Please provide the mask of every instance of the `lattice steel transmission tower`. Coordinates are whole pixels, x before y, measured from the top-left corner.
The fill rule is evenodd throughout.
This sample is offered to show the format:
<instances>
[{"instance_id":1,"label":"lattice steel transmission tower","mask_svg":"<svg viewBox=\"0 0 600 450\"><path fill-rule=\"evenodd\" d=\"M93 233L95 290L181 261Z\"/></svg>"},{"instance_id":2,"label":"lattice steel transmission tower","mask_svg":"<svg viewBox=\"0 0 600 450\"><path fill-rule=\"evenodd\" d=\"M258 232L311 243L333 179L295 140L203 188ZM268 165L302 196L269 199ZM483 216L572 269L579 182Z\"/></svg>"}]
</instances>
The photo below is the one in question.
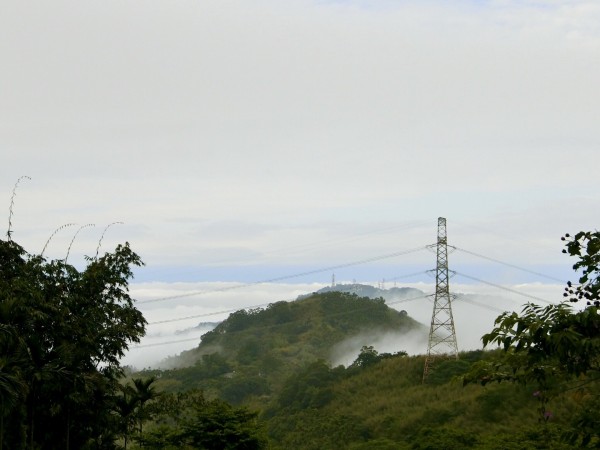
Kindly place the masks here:
<instances>
[{"instance_id":1,"label":"lattice steel transmission tower","mask_svg":"<svg viewBox=\"0 0 600 450\"><path fill-rule=\"evenodd\" d=\"M446 225L446 218L438 217L437 254L436 277L436 288L428 344L427 355L424 368L423 377L424 383L432 370L437 360L444 358L458 358L458 349L451 305L453 297L450 293L449 286L448 253Z\"/></svg>"}]
</instances>

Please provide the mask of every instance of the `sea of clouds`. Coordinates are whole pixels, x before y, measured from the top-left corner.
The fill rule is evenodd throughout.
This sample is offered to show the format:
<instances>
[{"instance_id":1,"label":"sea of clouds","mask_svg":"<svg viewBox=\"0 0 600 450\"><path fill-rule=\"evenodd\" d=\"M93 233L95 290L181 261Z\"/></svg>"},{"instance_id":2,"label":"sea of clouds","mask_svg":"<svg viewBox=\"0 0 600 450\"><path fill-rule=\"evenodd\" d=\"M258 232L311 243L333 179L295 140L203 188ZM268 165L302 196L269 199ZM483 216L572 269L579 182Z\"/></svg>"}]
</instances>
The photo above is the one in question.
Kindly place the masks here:
<instances>
[{"instance_id":1,"label":"sea of clouds","mask_svg":"<svg viewBox=\"0 0 600 450\"><path fill-rule=\"evenodd\" d=\"M232 312L242 309L266 307L270 302L295 300L299 295L315 292L326 285L322 283L308 283L300 284L270 283L252 284L219 282L175 283L154 282L150 283L133 283L130 287L132 296L148 322L146 334L139 344L132 345L121 362L137 369L159 366L164 359L195 347L199 344L201 336L227 317ZM548 302L555 303L562 301L563 286L558 284L528 283L501 287L481 284L451 284L451 292L457 296L453 303L453 313L459 350L469 350L481 348L481 336L492 329L496 317L503 311L520 311L525 303L532 302L544 305ZM349 364L356 357L362 345L373 345L378 352L406 351L410 354L426 353L427 341L422 336L369 333L361 336L344 344L344 349L332 349L332 364ZM408 315L429 327L433 308L433 297L420 298L395 303L389 302L390 307L407 311ZM434 294L435 283L400 283L396 286L417 288L427 294ZM362 282L376 286L377 282Z\"/></svg>"}]
</instances>

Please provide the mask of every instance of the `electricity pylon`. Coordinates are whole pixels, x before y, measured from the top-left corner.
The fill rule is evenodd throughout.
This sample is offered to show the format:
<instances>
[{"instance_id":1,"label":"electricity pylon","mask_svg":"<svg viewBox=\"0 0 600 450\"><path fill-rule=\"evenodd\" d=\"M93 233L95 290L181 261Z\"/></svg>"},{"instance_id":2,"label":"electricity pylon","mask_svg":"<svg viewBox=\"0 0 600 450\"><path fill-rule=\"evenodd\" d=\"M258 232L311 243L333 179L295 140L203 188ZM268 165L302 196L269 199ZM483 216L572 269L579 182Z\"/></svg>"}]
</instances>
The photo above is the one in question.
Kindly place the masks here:
<instances>
[{"instance_id":1,"label":"electricity pylon","mask_svg":"<svg viewBox=\"0 0 600 450\"><path fill-rule=\"evenodd\" d=\"M423 377L423 384L431 372L437 360L444 358L452 357L458 360L458 349L451 305L453 297L449 291L448 249L447 246L446 218L439 217L438 222L436 280L436 287L433 311L429 336L427 355L424 368Z\"/></svg>"}]
</instances>

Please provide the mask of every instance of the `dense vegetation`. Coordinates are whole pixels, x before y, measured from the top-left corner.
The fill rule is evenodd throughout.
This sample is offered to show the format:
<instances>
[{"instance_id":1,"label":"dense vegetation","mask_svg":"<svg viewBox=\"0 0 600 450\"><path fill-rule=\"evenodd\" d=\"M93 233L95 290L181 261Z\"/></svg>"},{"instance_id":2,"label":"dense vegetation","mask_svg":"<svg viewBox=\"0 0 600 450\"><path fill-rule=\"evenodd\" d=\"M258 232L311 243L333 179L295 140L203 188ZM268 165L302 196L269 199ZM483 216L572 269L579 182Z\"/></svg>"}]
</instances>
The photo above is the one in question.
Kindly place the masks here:
<instances>
[{"instance_id":1,"label":"dense vegetation","mask_svg":"<svg viewBox=\"0 0 600 450\"><path fill-rule=\"evenodd\" d=\"M538 410L540 402L535 386L494 383L483 387L471 384L463 387L460 378L480 361L496 361L501 352L472 352L460 355L460 359L441 362L426 384L422 384L423 356L378 354L372 347L365 346L352 365L332 367L325 360L317 360L303 365L285 379L280 388L257 398L248 398L244 403L261 412L259 418L267 432L271 449L465 449L553 449L574 448L570 443L561 441L562 434L572 430L572 419L580 404L579 391L566 391L550 400L547 405L553 417L540 422ZM156 384L169 383L175 371L163 374ZM149 423L148 430L165 431L164 427ZM228 378L221 376L225 384Z\"/></svg>"},{"instance_id":2,"label":"dense vegetation","mask_svg":"<svg viewBox=\"0 0 600 450\"><path fill-rule=\"evenodd\" d=\"M568 281L564 296L570 301L560 304L543 307L528 303L520 314L507 312L497 318L495 328L483 337L484 344L495 343L502 347L504 352L492 362L482 362L473 367L465 378L465 382L478 382L485 384L491 381L510 381L524 385L533 385L539 405L537 409L540 421L547 422L555 415L548 408L552 399L563 396L565 392L576 391L579 401L572 418L574 426L569 433L569 442L575 445L600 447L600 418L597 411L600 404L596 383L600 378L600 232L579 232L573 238L568 234L561 239L566 242L566 247L562 252L578 258L572 269L580 272L578 284ZM583 309L575 310L572 305L585 302Z\"/></svg>"},{"instance_id":3,"label":"dense vegetation","mask_svg":"<svg viewBox=\"0 0 600 450\"><path fill-rule=\"evenodd\" d=\"M266 440L256 419L256 414L218 400L206 400L201 392L175 396L161 395L156 389L152 378L134 378L129 384L124 382L123 371L119 361L130 343L139 341L145 330L146 322L128 294L128 280L132 277L131 267L142 264L140 258L125 244L101 257L88 258L86 270L80 271L60 260L48 261L41 256L29 254L11 239L0 243L0 449L20 450L107 449L127 448L133 445L156 448L224 449L233 448L258 449L264 447ZM172 433L160 437L144 430L144 423L150 419L176 425Z\"/></svg>"},{"instance_id":4,"label":"dense vegetation","mask_svg":"<svg viewBox=\"0 0 600 450\"><path fill-rule=\"evenodd\" d=\"M99 258L89 258L86 269L81 272L61 261L46 261L43 257L29 254L11 239L0 242L0 382L0 448L58 449L109 448L119 433L119 422L113 413L119 387L121 371L119 361L130 342L138 342L145 329L145 319L134 306L127 289L132 266L142 264L139 258L126 244Z\"/></svg>"},{"instance_id":5,"label":"dense vegetation","mask_svg":"<svg viewBox=\"0 0 600 450\"><path fill-rule=\"evenodd\" d=\"M459 361L449 360L439 365L429 384L423 385L421 381L424 361L423 357L397 356L382 358L364 367L331 368L321 363L311 365L288 381L288 386L264 413L275 448L308 449L402 449L406 448L453 449L475 448L484 449L529 448L570 448L556 439L567 424L566 418L572 399L566 397L554 403L556 415L552 421L544 424L538 422L536 412L537 401L530 388L499 384L489 385L484 388L472 385L464 387L454 377L467 371L475 361L496 356L491 353L474 352L462 355Z\"/></svg>"},{"instance_id":6,"label":"dense vegetation","mask_svg":"<svg viewBox=\"0 0 600 450\"><path fill-rule=\"evenodd\" d=\"M426 328L412 319L404 312L389 308L381 298L374 299L362 298L352 294L335 292L314 295L292 302L276 302L263 309L237 311L211 331L203 335L200 345L195 349L181 355L181 361L190 366L170 371L148 371L143 374L150 376L160 376L160 386L170 392L192 389L202 389L213 396L217 396L235 404L264 404L262 397L269 398L272 393L279 391L287 378L301 368L318 360L332 361L336 352L348 351L344 345L352 337L355 355L362 345L370 345L377 336L387 333L396 333L397 344L402 350L402 334L416 333L425 340Z\"/></svg>"},{"instance_id":7,"label":"dense vegetation","mask_svg":"<svg viewBox=\"0 0 600 450\"><path fill-rule=\"evenodd\" d=\"M584 269L578 284L568 283L566 295L571 301L585 299L589 304L582 310L575 310L566 303L543 308L528 304L521 313L506 313L497 318L497 327L484 337L484 344L500 344L499 350L462 354L459 360L448 360L438 365L424 386L421 382L424 357L409 357L402 353L379 355L373 347L365 346L353 364L348 367L332 367L329 350L341 341L345 331L358 334L372 313L355 314L359 308L380 307L373 316L381 324L385 303L332 292L314 295L297 302L275 304L264 310L238 312L206 335L201 345L188 355L197 358L193 366L154 374L161 377L158 383L168 390L185 389L193 384L215 395L259 410L273 449L464 449L562 449L600 446L598 414L600 389L597 385L600 349L600 322L598 318L598 268L600 234L580 233L567 242L567 252L579 258L573 269ZM301 313L305 307L311 314ZM358 309L348 308L348 302Z\"/></svg>"}]
</instances>

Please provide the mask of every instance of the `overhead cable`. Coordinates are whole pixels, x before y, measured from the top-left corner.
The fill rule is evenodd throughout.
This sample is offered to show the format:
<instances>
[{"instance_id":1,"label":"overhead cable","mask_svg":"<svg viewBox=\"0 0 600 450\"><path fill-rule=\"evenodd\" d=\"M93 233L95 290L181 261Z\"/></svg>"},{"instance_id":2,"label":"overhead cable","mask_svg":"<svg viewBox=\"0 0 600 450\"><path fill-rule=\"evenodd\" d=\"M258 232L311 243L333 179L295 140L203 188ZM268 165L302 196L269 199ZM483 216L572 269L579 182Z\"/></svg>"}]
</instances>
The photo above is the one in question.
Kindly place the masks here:
<instances>
[{"instance_id":1,"label":"overhead cable","mask_svg":"<svg viewBox=\"0 0 600 450\"><path fill-rule=\"evenodd\" d=\"M454 246L449 246L461 252L469 254L476 257L488 260L494 262L525 272L539 276L548 279L566 284L566 281L559 279L555 277L538 272L527 269L516 265L483 255L461 248Z\"/></svg>"},{"instance_id":2,"label":"overhead cable","mask_svg":"<svg viewBox=\"0 0 600 450\"><path fill-rule=\"evenodd\" d=\"M136 345L130 348L134 349L155 346L172 344L176 343L187 342L199 339L199 337L195 338L167 341L157 343ZM410 302L416 300L430 297L432 295L430 294L387 302L386 305L400 304ZM276 324L262 326L253 328L253 330L259 329L274 328L287 325L296 321L305 320L304 318L298 318L287 322ZM211 314L202 314L204 315L191 316L175 319L169 321L153 322L148 325L159 323L172 322L205 316ZM357 309L326 315L327 318L337 316L354 313L361 310L361 308ZM241 330L237 331L229 331L228 334L237 333L242 333L248 330ZM246 309L250 309L248 308L241 308L237 310Z\"/></svg>"},{"instance_id":3,"label":"overhead cable","mask_svg":"<svg viewBox=\"0 0 600 450\"><path fill-rule=\"evenodd\" d=\"M548 304L555 304L552 302L544 299L528 294L500 285L496 284L483 280L479 278L468 275L455 271L449 271L452 273L472 280L477 281L490 286L510 292L518 295Z\"/></svg>"},{"instance_id":4,"label":"overhead cable","mask_svg":"<svg viewBox=\"0 0 600 450\"><path fill-rule=\"evenodd\" d=\"M503 310L487 304L481 303L478 302L470 298L468 298L464 296L460 296L455 299L460 302L463 302L486 309L499 313L501 313L506 312Z\"/></svg>"},{"instance_id":5,"label":"overhead cable","mask_svg":"<svg viewBox=\"0 0 600 450\"><path fill-rule=\"evenodd\" d=\"M427 246L422 246L411 249L351 262L293 274L276 277L260 281L236 285L210 290L190 292L176 295L157 298L146 300L139 300L137 304L145 304L163 301L208 294L211 293L222 292L268 283L272 283L330 271L369 263L405 255L419 251L424 250Z\"/></svg>"},{"instance_id":6,"label":"overhead cable","mask_svg":"<svg viewBox=\"0 0 600 450\"><path fill-rule=\"evenodd\" d=\"M268 305L270 303L263 303L263 304L233 309L200 314L176 318L172 319L168 319L159 321L149 322L148 325L152 325L159 324L169 323L191 319L206 317L214 315L224 314L228 313L232 313L242 309L250 309L263 307Z\"/></svg>"}]
</instances>

